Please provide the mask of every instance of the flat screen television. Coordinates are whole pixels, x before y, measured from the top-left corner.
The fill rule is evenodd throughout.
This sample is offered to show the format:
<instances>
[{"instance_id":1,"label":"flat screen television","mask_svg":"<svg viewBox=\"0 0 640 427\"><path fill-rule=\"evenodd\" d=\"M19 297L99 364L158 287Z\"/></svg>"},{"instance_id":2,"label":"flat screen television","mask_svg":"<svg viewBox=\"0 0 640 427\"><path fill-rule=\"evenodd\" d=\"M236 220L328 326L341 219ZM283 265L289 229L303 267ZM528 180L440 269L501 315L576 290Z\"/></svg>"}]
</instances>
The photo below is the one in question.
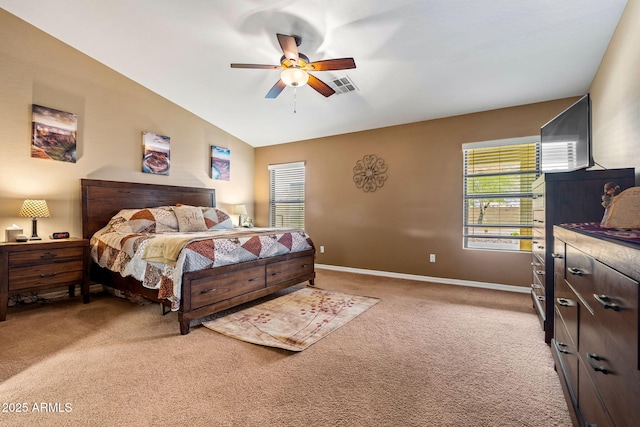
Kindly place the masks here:
<instances>
[{"instance_id":1,"label":"flat screen television","mask_svg":"<svg viewBox=\"0 0 640 427\"><path fill-rule=\"evenodd\" d=\"M588 168L594 165L591 148L591 107L589 93L581 98L546 124L541 127L541 154L540 167L542 172L565 172Z\"/></svg>"}]
</instances>

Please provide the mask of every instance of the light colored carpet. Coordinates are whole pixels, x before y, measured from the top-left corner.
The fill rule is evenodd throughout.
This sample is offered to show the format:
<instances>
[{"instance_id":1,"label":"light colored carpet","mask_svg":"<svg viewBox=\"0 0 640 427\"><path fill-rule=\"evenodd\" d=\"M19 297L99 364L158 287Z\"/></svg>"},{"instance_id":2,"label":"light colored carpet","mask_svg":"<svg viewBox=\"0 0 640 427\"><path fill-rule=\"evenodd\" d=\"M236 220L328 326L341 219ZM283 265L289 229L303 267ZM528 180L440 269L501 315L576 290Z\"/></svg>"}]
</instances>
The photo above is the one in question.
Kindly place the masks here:
<instances>
[{"instance_id":1,"label":"light colored carpet","mask_svg":"<svg viewBox=\"0 0 640 427\"><path fill-rule=\"evenodd\" d=\"M191 334L180 336L176 312L163 316L157 304L140 305L108 295L95 296L86 306L76 298L42 306L10 309L6 322L0 322L0 403L26 403L30 409L34 403L71 404L71 412L0 413L0 424L10 426L257 426L414 426L569 427L571 422L552 359L529 295L320 270L315 284L322 289L381 298L381 302L306 350L294 353L280 349L254 345L217 334L202 326L193 326Z\"/></svg>"},{"instance_id":2,"label":"light colored carpet","mask_svg":"<svg viewBox=\"0 0 640 427\"><path fill-rule=\"evenodd\" d=\"M234 338L255 344L295 351L303 350L355 318L380 301L376 298L357 296L311 287L306 287L212 320L204 321L202 325L212 330Z\"/></svg>"}]
</instances>

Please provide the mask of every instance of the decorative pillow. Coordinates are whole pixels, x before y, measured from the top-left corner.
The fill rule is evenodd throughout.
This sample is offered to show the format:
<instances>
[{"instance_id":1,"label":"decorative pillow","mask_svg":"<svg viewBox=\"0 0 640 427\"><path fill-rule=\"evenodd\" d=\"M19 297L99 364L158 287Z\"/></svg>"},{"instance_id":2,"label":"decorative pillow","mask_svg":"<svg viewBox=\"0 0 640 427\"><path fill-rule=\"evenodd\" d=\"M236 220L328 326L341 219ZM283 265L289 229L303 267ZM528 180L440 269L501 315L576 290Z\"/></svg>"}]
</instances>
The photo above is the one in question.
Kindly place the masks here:
<instances>
[{"instance_id":1,"label":"decorative pillow","mask_svg":"<svg viewBox=\"0 0 640 427\"><path fill-rule=\"evenodd\" d=\"M123 209L114 216L109 223L114 231L121 233L146 233L155 231L155 219L150 211L146 209Z\"/></svg>"},{"instance_id":2,"label":"decorative pillow","mask_svg":"<svg viewBox=\"0 0 640 427\"><path fill-rule=\"evenodd\" d=\"M232 220L230 216L224 209L216 208L212 208L202 207L203 215L206 226L209 230L218 229L233 229L233 224Z\"/></svg>"},{"instance_id":3,"label":"decorative pillow","mask_svg":"<svg viewBox=\"0 0 640 427\"><path fill-rule=\"evenodd\" d=\"M162 207L152 208L149 209L155 218L156 224L155 232L158 233L178 231L179 227L178 221L175 213L171 206L160 206Z\"/></svg>"},{"instance_id":4,"label":"decorative pillow","mask_svg":"<svg viewBox=\"0 0 640 427\"><path fill-rule=\"evenodd\" d=\"M183 232L206 231L207 229L204 218L202 208L192 206L182 205L172 207L172 208L176 215L178 223L179 231Z\"/></svg>"},{"instance_id":5,"label":"decorative pillow","mask_svg":"<svg viewBox=\"0 0 640 427\"><path fill-rule=\"evenodd\" d=\"M157 208L137 209L124 209L120 211L110 220L109 225L112 230L121 233L129 234L130 233L160 233L168 231L178 231L178 222L175 214L170 207L155 207Z\"/></svg>"}]
</instances>

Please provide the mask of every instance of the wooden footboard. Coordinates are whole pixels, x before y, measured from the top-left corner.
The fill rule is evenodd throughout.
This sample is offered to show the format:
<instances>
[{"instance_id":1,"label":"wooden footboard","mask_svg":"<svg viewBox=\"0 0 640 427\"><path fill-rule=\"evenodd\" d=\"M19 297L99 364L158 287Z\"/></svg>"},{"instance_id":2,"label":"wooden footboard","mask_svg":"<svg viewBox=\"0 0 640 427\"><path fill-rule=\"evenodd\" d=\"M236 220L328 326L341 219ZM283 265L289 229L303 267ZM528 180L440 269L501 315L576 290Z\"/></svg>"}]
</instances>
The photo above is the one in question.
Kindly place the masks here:
<instances>
[{"instance_id":1,"label":"wooden footboard","mask_svg":"<svg viewBox=\"0 0 640 427\"><path fill-rule=\"evenodd\" d=\"M219 267L214 269L188 273L183 276L181 307L179 311L180 330L183 335L189 332L191 321L256 299L308 280L312 284L315 277L314 264L315 250L311 250L237 264Z\"/></svg>"},{"instance_id":2,"label":"wooden footboard","mask_svg":"<svg viewBox=\"0 0 640 427\"><path fill-rule=\"evenodd\" d=\"M191 321L248 302L286 288L308 281L312 284L315 278L314 263L315 249L219 267L183 274L181 304L178 313L178 318L180 325L180 334L189 334ZM166 302L157 298L157 290L144 287L141 282L131 277L125 277L93 264L92 269L92 280L131 295L138 295L153 301L166 304Z\"/></svg>"}]
</instances>

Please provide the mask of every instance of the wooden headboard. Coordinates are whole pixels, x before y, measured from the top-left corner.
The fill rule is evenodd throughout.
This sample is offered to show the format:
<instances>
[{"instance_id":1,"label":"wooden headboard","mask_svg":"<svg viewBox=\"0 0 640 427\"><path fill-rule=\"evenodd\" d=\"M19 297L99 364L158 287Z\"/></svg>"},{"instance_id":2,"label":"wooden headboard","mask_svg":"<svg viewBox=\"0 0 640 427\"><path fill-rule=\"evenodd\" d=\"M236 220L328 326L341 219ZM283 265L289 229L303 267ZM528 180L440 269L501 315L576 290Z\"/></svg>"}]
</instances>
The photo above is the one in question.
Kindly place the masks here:
<instances>
[{"instance_id":1,"label":"wooden headboard","mask_svg":"<svg viewBox=\"0 0 640 427\"><path fill-rule=\"evenodd\" d=\"M115 214L122 209L129 208L134 209L181 204L216 207L215 189L135 183L85 179L81 179L82 197L82 217L83 237L89 239L97 231L104 227Z\"/></svg>"}]
</instances>

